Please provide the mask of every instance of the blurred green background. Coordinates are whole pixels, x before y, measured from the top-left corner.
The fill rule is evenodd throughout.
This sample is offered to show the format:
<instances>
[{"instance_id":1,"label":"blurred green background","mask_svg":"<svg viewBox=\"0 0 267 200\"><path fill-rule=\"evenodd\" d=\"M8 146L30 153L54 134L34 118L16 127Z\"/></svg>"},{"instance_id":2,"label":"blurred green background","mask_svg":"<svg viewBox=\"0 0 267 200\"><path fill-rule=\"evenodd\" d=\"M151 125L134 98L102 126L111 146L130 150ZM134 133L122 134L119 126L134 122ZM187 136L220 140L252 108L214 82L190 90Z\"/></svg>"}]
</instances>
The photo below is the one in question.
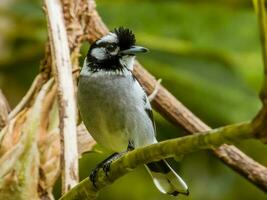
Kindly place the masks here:
<instances>
[{"instance_id":1,"label":"blurred green background","mask_svg":"<svg viewBox=\"0 0 267 200\"><path fill-rule=\"evenodd\" d=\"M162 84L167 88L182 102L211 127L217 127L223 125L251 119L257 112L260 107L258 95L262 79L262 65L260 44L256 17L251 2L247 0L145 0L98 0L97 3L100 14L109 28L124 26L131 28L136 34L137 42L149 48L151 52L139 58L140 62L153 74L158 78L163 79ZM35 0L0 0L0 85L13 107L27 90L39 69L39 64L44 54L44 46L47 36L45 18L42 11L42 2ZM189 197L181 197L177 199L211 200L262 200L267 199L265 194L240 176L224 165L209 152L205 151L187 155L180 163L172 162L172 164L189 185L191 193ZM125 176L100 193L98 200L167 200L176 199L159 193L155 188L148 174L142 166ZM267 147L256 141L239 142L238 147L261 163L267 165ZM183 131L174 127L156 113L156 121L159 140L185 135ZM81 178L86 177L95 165L106 157L109 153L104 151L102 154L92 153L84 156L80 161L80 172ZM84 44L82 55L84 56L88 48L88 44ZM59 182L55 189L55 196L59 196Z\"/></svg>"}]
</instances>

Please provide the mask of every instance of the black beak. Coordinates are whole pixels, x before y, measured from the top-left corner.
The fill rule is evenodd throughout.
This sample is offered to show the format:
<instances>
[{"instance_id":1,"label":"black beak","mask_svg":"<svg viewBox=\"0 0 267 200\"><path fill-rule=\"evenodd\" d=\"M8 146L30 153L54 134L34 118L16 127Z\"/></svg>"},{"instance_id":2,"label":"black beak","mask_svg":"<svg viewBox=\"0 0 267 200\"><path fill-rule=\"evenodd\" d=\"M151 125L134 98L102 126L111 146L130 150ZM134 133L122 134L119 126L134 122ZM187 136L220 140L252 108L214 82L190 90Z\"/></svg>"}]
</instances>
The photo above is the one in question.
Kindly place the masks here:
<instances>
[{"instance_id":1,"label":"black beak","mask_svg":"<svg viewBox=\"0 0 267 200\"><path fill-rule=\"evenodd\" d=\"M147 48L139 46L132 46L128 49L120 51L120 54L125 55L129 55L133 54L134 55L138 53L144 53L149 51Z\"/></svg>"}]
</instances>

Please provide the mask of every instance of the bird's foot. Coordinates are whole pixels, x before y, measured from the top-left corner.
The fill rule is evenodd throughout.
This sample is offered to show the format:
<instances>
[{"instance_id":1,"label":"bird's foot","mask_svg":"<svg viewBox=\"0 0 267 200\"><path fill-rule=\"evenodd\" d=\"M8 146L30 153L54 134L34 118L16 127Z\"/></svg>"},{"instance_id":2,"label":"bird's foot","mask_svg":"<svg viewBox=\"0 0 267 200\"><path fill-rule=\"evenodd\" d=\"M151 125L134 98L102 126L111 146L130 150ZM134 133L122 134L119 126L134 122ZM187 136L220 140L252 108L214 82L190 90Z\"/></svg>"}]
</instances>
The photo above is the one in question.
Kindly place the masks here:
<instances>
[{"instance_id":1,"label":"bird's foot","mask_svg":"<svg viewBox=\"0 0 267 200\"><path fill-rule=\"evenodd\" d=\"M97 188L96 183L96 179L98 171L102 168L100 166L96 166L98 167L94 168L90 174L89 179L90 177L90 180L95 188Z\"/></svg>"},{"instance_id":2,"label":"bird's foot","mask_svg":"<svg viewBox=\"0 0 267 200\"><path fill-rule=\"evenodd\" d=\"M90 175L90 179L93 184L95 188L97 188L96 184L96 180L99 170L102 169L105 173L106 177L108 177L108 173L110 172L110 167L113 161L119 158L126 153L124 152L122 153L115 153L110 156L106 159L97 165L96 168L93 169Z\"/></svg>"},{"instance_id":3,"label":"bird's foot","mask_svg":"<svg viewBox=\"0 0 267 200\"><path fill-rule=\"evenodd\" d=\"M90 179L93 184L94 187L97 188L96 184L96 180L99 170L102 169L105 173L105 174L107 178L110 171L110 167L113 161L118 159L128 152L134 150L134 145L133 141L129 141L129 143L126 151L124 152L119 153L115 153L110 156L97 165L96 168L93 169L90 175Z\"/></svg>"}]
</instances>

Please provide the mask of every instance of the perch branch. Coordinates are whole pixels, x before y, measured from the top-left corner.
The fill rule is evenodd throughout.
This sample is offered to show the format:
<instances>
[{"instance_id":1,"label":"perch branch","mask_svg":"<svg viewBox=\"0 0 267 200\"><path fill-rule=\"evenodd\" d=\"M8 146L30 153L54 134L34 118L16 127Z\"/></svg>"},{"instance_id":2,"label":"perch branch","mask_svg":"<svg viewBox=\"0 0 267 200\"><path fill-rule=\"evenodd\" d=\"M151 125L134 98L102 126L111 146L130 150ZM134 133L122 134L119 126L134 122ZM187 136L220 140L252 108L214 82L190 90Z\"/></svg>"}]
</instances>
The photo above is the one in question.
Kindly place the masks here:
<instances>
[{"instance_id":1,"label":"perch branch","mask_svg":"<svg viewBox=\"0 0 267 200\"><path fill-rule=\"evenodd\" d=\"M104 171L100 170L98 173L96 184L97 188L93 186L91 181L87 178L82 181L75 187L67 193L59 199L64 200L71 200L86 199L91 200L96 199L97 194L99 190L110 184L122 176L136 168L137 166L159 160L176 156L179 156L197 151L204 149L213 149L225 143L231 143L245 139L254 138L254 133L252 127L250 123L242 123L240 124L232 125L212 130L202 134L198 134L164 141L159 143L136 149L124 155L120 158L111 164L110 172L107 177Z\"/></svg>"},{"instance_id":2,"label":"perch branch","mask_svg":"<svg viewBox=\"0 0 267 200\"><path fill-rule=\"evenodd\" d=\"M74 88L72 76L72 68L70 59L70 55L67 37L66 29L65 29L63 13L61 2L58 0L45 0L45 5L47 10L48 26L50 42L54 71L53 71L57 85L58 98L59 102L60 126L61 142L64 144L60 145L63 147L62 154L62 165L63 169L62 176L62 193L66 192L78 183L78 151L77 146L76 123L76 105L74 93Z\"/></svg>"},{"instance_id":3,"label":"perch branch","mask_svg":"<svg viewBox=\"0 0 267 200\"><path fill-rule=\"evenodd\" d=\"M154 108L168 120L177 126L181 126L189 133L194 134L192 133L206 132L212 129L208 126L198 118L180 102L166 89L165 89L161 84L158 88L157 94L153 100L152 104ZM234 146L225 144L212 151L216 156L224 163L233 169L259 188L267 193L267 169L263 166L249 157ZM108 29L103 22L95 8L95 4L94 0L88 0L88 11L90 18L87 28L85 31L86 35L86 39L90 42L92 42L99 38L108 33ZM135 63L134 73L148 94L151 94L157 84L157 80L146 70L137 62Z\"/></svg>"}]
</instances>

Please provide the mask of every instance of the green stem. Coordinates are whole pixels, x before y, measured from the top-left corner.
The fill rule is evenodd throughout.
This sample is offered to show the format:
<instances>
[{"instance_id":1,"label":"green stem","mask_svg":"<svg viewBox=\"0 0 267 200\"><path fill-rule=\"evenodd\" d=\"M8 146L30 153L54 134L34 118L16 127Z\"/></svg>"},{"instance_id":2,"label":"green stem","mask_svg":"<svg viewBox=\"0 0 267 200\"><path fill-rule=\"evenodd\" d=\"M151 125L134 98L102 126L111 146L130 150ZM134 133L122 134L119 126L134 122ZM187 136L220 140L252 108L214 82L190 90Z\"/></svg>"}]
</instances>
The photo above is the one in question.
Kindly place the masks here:
<instances>
[{"instance_id":1,"label":"green stem","mask_svg":"<svg viewBox=\"0 0 267 200\"><path fill-rule=\"evenodd\" d=\"M252 128L251 123L247 122L244 123L231 125L216 129L210 131L205 133L201 134L192 135L174 139L164 141L159 143L136 149L126 154L111 164L110 172L108 179L105 175L104 170L99 170L97 178L97 188L94 187L88 177L82 181L70 191L59 199L64 200L96 199L97 194L99 190L110 184L125 174L131 171L141 164L145 164L150 162L172 157L179 156L204 149L213 149L225 143L230 144L240 141L240 140L252 138L254 137L254 132Z\"/></svg>"},{"instance_id":2,"label":"green stem","mask_svg":"<svg viewBox=\"0 0 267 200\"><path fill-rule=\"evenodd\" d=\"M262 53L264 69L264 77L260 94L260 98L262 102L263 106L258 115L254 118L253 123L254 128L257 132L256 137L258 137L262 142L267 143L267 128L266 124L267 114L267 18L265 4L265 0L253 0L258 19L260 36L262 49Z\"/></svg>"}]
</instances>

